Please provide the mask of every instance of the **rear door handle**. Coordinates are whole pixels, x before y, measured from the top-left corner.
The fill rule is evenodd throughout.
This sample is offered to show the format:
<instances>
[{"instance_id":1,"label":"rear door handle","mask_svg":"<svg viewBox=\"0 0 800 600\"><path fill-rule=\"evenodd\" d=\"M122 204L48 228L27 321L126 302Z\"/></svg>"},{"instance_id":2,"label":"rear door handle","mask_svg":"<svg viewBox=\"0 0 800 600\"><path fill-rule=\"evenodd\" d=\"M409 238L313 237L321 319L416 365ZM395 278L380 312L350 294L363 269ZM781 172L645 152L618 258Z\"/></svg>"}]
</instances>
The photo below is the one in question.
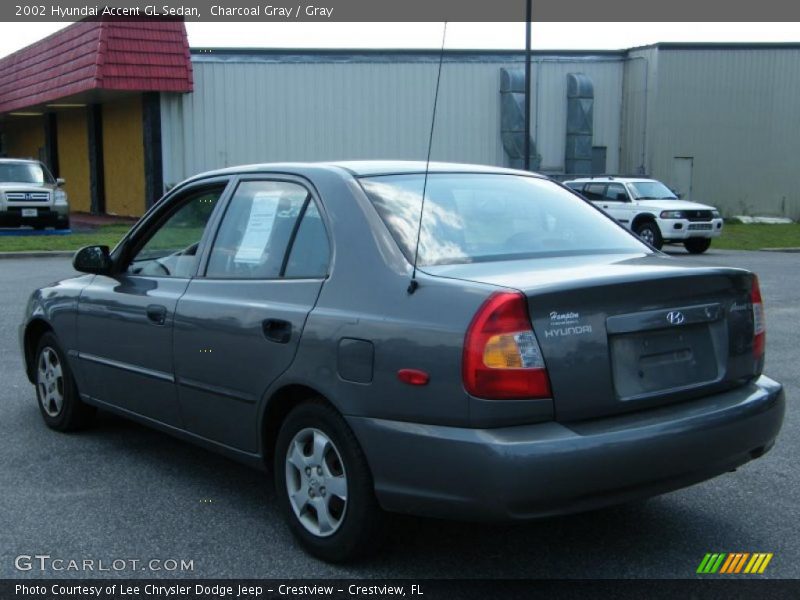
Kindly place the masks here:
<instances>
[{"instance_id":1,"label":"rear door handle","mask_svg":"<svg viewBox=\"0 0 800 600\"><path fill-rule=\"evenodd\" d=\"M152 304L147 306L146 310L147 318L152 322L158 325L162 325L166 322L167 310L165 306L156 304Z\"/></svg>"},{"instance_id":2,"label":"rear door handle","mask_svg":"<svg viewBox=\"0 0 800 600\"><path fill-rule=\"evenodd\" d=\"M287 343L291 340L292 327L291 323L287 321L279 319L267 319L262 322L262 330L265 337L269 340L278 343Z\"/></svg>"}]
</instances>

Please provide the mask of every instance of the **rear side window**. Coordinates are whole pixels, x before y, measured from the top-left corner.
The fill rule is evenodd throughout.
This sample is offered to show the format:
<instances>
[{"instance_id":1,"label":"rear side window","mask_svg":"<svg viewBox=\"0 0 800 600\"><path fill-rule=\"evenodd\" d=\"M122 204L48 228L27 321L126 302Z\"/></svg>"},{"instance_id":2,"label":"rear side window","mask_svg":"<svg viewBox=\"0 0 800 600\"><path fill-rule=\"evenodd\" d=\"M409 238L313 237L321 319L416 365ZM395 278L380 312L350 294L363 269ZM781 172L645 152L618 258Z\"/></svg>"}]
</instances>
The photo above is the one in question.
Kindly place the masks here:
<instances>
[{"instance_id":1,"label":"rear side window","mask_svg":"<svg viewBox=\"0 0 800 600\"><path fill-rule=\"evenodd\" d=\"M580 255L604 253L638 253L649 252L644 245L586 202L551 181L533 177L498 174L436 173L428 177L422 232L420 236L419 265L429 265L508 260L553 255ZM361 183L376 209L409 261L413 260L424 179L424 174L412 174L362 178Z\"/></svg>"},{"instance_id":2,"label":"rear side window","mask_svg":"<svg viewBox=\"0 0 800 600\"><path fill-rule=\"evenodd\" d=\"M297 230L296 236L287 260L284 276L290 278L317 278L327 276L330 253L330 246L323 221L315 203L311 201L308 205Z\"/></svg>"},{"instance_id":3,"label":"rear side window","mask_svg":"<svg viewBox=\"0 0 800 600\"><path fill-rule=\"evenodd\" d=\"M270 279L286 276L295 277L311 277L327 274L329 255L328 239L317 208L308 191L301 185L289 182L271 181L247 181L239 185L227 208L212 248L206 272L207 278Z\"/></svg>"},{"instance_id":4,"label":"rear side window","mask_svg":"<svg viewBox=\"0 0 800 600\"><path fill-rule=\"evenodd\" d=\"M592 200L602 200L604 197L606 186L606 184L600 183L590 183L585 186L583 194L587 199Z\"/></svg>"}]
</instances>

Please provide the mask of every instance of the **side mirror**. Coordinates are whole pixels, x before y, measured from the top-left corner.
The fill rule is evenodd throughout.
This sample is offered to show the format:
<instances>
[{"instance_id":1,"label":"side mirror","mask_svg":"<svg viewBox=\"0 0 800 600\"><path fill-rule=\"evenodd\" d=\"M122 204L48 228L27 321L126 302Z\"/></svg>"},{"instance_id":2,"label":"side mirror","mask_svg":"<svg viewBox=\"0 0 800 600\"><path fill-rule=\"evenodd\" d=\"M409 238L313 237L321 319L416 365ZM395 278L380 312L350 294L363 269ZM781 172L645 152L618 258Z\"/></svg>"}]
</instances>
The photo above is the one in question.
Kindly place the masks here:
<instances>
[{"instance_id":1,"label":"side mirror","mask_svg":"<svg viewBox=\"0 0 800 600\"><path fill-rule=\"evenodd\" d=\"M73 268L77 271L85 273L98 274L106 274L111 271L112 263L108 246L102 245L86 246L77 251L73 259Z\"/></svg>"},{"instance_id":2,"label":"side mirror","mask_svg":"<svg viewBox=\"0 0 800 600\"><path fill-rule=\"evenodd\" d=\"M62 187L65 183L65 179L60 177L58 178L56 178L56 186L58 187Z\"/></svg>"}]
</instances>

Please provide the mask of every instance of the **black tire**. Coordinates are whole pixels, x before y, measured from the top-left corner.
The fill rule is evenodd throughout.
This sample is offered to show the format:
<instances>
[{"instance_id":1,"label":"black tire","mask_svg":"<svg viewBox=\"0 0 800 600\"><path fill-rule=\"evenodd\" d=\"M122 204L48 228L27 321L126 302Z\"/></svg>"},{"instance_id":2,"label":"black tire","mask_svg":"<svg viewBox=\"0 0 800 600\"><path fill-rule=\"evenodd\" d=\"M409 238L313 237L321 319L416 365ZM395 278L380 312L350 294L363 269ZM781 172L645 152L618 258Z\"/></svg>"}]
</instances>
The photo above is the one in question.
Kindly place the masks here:
<instances>
[{"instance_id":1,"label":"black tire","mask_svg":"<svg viewBox=\"0 0 800 600\"><path fill-rule=\"evenodd\" d=\"M274 475L277 497L293 534L307 552L323 560L334 563L346 562L376 551L380 547L385 531L385 516L375 497L373 479L364 454L353 433L340 414L321 398L313 398L300 404L289 413L282 425L276 441L274 456ZM309 429L318 431L328 438L336 452L335 459L341 458L341 474L345 474L346 492L346 503L341 511L339 523L332 533L321 535L315 534L305 526L291 504L287 483L292 466L286 467L291 443ZM325 487L318 487L315 496L310 486L306 493L317 502L325 502L334 514L332 504L337 498L331 493L325 500ZM317 520L316 512L310 500L306 505L310 508L303 513L308 521ZM312 480L315 485L331 481L320 474L320 481ZM306 479L295 479L301 489L305 483L312 484ZM309 461L314 461L313 456L306 456ZM302 477L298 468L296 475Z\"/></svg>"},{"instance_id":2,"label":"black tire","mask_svg":"<svg viewBox=\"0 0 800 600\"><path fill-rule=\"evenodd\" d=\"M645 221L635 226L634 233L659 251L663 245L663 239L659 228L656 222L652 221Z\"/></svg>"},{"instance_id":3,"label":"black tire","mask_svg":"<svg viewBox=\"0 0 800 600\"><path fill-rule=\"evenodd\" d=\"M96 411L95 407L85 404L80 398L76 384L68 363L55 335L50 332L45 332L40 339L35 353L34 376L37 399L42 416L47 426L55 430L64 432L78 430L86 427L91 421ZM54 365L57 363L61 376L48 379L43 378L43 374L48 372L44 365ZM52 395L47 394L47 386L53 386L53 391L61 393L61 405L59 406ZM53 372L59 372L54 368Z\"/></svg>"},{"instance_id":4,"label":"black tire","mask_svg":"<svg viewBox=\"0 0 800 600\"><path fill-rule=\"evenodd\" d=\"M699 254L703 253L710 247L711 243L711 238L689 238L684 241L684 246L689 253L694 254Z\"/></svg>"},{"instance_id":5,"label":"black tire","mask_svg":"<svg viewBox=\"0 0 800 600\"><path fill-rule=\"evenodd\" d=\"M35 224L37 225L33 225L33 229L39 231L46 229L46 225L40 224Z\"/></svg>"},{"instance_id":6,"label":"black tire","mask_svg":"<svg viewBox=\"0 0 800 600\"><path fill-rule=\"evenodd\" d=\"M66 230L70 228L70 223L69 219L65 219L67 220L59 221L55 224L55 229L58 230Z\"/></svg>"}]
</instances>

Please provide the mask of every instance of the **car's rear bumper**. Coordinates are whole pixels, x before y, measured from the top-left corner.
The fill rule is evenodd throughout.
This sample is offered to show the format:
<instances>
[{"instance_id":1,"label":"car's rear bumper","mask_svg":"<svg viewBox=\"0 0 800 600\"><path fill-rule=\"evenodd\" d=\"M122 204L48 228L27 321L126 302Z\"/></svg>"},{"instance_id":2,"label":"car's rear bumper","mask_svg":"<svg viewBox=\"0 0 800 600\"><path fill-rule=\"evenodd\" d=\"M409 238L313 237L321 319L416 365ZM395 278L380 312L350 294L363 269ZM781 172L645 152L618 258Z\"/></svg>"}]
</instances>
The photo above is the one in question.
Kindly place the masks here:
<instances>
[{"instance_id":1,"label":"car's rear bumper","mask_svg":"<svg viewBox=\"0 0 800 600\"><path fill-rule=\"evenodd\" d=\"M477 519L521 519L587 510L662 493L690 485L729 471L767 451L773 444L783 421L785 402L782 386L764 376L746 386L710 397L633 414L566 425L554 422L490 429L471 429L352 417L347 417L365 452L373 473L378 500L386 510L442 517Z\"/></svg>"}]
</instances>

